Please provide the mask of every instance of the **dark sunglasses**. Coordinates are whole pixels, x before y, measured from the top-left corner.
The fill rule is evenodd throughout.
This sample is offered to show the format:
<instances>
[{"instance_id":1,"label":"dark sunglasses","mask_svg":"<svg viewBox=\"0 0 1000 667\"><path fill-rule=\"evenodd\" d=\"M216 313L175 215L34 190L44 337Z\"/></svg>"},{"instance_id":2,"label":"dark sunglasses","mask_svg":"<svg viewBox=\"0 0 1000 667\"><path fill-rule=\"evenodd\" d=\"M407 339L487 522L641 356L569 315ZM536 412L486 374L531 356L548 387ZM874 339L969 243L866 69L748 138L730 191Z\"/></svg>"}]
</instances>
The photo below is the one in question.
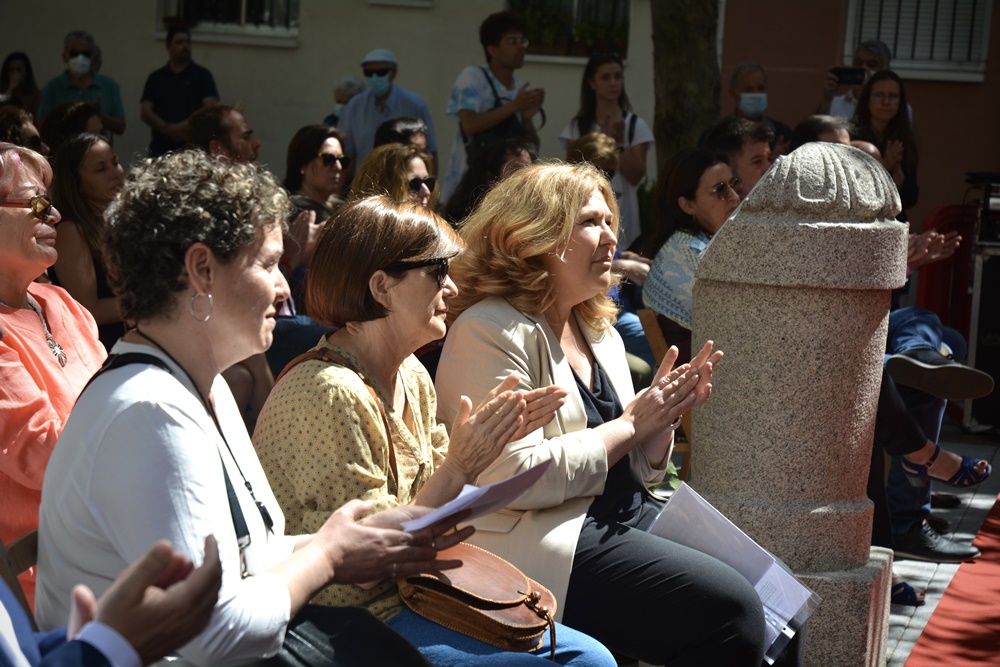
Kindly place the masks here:
<instances>
[{"instance_id":1,"label":"dark sunglasses","mask_svg":"<svg viewBox=\"0 0 1000 667\"><path fill-rule=\"evenodd\" d=\"M69 50L69 54L71 58L81 55L87 56L88 58L92 57L92 52L88 50Z\"/></svg>"},{"instance_id":2,"label":"dark sunglasses","mask_svg":"<svg viewBox=\"0 0 1000 667\"><path fill-rule=\"evenodd\" d=\"M420 192L421 186L426 185L427 189L433 193L436 183L436 177L430 176L426 178L414 177L409 180L409 190L414 193Z\"/></svg>"},{"instance_id":3,"label":"dark sunglasses","mask_svg":"<svg viewBox=\"0 0 1000 667\"><path fill-rule=\"evenodd\" d=\"M408 271L414 269L433 266L435 269L434 274L438 284L443 289L448 275L450 258L433 258L433 259L414 261L402 261L393 263L383 269L386 273L396 273Z\"/></svg>"},{"instance_id":4,"label":"dark sunglasses","mask_svg":"<svg viewBox=\"0 0 1000 667\"><path fill-rule=\"evenodd\" d=\"M37 195L27 199L8 199L0 203L0 207L9 208L27 208L31 210L33 216L40 220L45 220L53 213L53 206L50 200L43 195Z\"/></svg>"},{"instance_id":5,"label":"dark sunglasses","mask_svg":"<svg viewBox=\"0 0 1000 667\"><path fill-rule=\"evenodd\" d=\"M735 177L728 182L722 181L717 183L711 188L710 193L718 199L724 201L727 197L726 188L731 189L738 197L742 197L743 187L742 181L737 177Z\"/></svg>"},{"instance_id":6,"label":"dark sunglasses","mask_svg":"<svg viewBox=\"0 0 1000 667\"><path fill-rule=\"evenodd\" d=\"M318 156L325 167L332 167L336 162L343 169L347 169L351 162L351 158L347 156L336 156L330 153L320 153Z\"/></svg>"},{"instance_id":7,"label":"dark sunglasses","mask_svg":"<svg viewBox=\"0 0 1000 667\"><path fill-rule=\"evenodd\" d=\"M366 77L370 77L374 76L379 77L386 77L392 72L392 68L376 68L374 69L367 69L363 70L364 76Z\"/></svg>"}]
</instances>

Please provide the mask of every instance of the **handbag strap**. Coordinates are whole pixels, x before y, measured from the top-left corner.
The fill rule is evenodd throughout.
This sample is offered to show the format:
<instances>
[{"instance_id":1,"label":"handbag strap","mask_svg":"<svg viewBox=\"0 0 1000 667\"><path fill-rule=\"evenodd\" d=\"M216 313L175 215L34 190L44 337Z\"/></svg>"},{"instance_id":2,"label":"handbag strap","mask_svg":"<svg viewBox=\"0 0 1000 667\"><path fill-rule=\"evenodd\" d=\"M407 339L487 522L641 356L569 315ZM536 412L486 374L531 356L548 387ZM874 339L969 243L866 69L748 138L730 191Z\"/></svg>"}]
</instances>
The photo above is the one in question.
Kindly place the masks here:
<instances>
[{"instance_id":1,"label":"handbag strap","mask_svg":"<svg viewBox=\"0 0 1000 667\"><path fill-rule=\"evenodd\" d=\"M341 354L327 347L312 349L293 358L284 368L275 380L275 385L295 366L301 363L312 360L319 360L329 363L335 363L344 367L358 375L368 390L377 407L383 423L387 440L389 464L389 482L396 487L398 494L398 474L395 453L390 425L383 403L371 383L367 380L366 376L351 363Z\"/></svg>"},{"instance_id":2,"label":"handbag strap","mask_svg":"<svg viewBox=\"0 0 1000 667\"><path fill-rule=\"evenodd\" d=\"M241 574L245 578L247 574L243 552L249 545L251 541L249 530L221 453L217 448L224 477L231 518L234 528L241 557ZM133 352L117 354L109 356L103 365L90 379L81 391L78 400L94 381L101 375L115 369L134 364L142 364L151 365L174 376L174 374L168 364L159 357L147 353ZM258 502L258 510L263 507ZM264 521L268 523L269 516Z\"/></svg>"}]
</instances>

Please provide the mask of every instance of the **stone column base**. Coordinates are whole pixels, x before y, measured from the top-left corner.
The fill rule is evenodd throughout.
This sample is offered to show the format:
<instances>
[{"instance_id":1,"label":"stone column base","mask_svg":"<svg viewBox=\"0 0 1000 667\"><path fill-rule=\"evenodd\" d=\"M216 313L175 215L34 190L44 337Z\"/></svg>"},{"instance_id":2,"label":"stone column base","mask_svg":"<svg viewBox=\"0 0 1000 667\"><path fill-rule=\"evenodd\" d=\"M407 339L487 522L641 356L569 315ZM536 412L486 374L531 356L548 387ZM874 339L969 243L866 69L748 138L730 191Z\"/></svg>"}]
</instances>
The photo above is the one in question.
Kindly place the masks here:
<instances>
[{"instance_id":1,"label":"stone column base","mask_svg":"<svg viewBox=\"0 0 1000 667\"><path fill-rule=\"evenodd\" d=\"M893 553L890 549L871 547L868 563L860 568L830 572L796 573L797 577L821 597L823 601L806 624L806 637L804 663L807 667L876 667L885 663Z\"/></svg>"}]
</instances>

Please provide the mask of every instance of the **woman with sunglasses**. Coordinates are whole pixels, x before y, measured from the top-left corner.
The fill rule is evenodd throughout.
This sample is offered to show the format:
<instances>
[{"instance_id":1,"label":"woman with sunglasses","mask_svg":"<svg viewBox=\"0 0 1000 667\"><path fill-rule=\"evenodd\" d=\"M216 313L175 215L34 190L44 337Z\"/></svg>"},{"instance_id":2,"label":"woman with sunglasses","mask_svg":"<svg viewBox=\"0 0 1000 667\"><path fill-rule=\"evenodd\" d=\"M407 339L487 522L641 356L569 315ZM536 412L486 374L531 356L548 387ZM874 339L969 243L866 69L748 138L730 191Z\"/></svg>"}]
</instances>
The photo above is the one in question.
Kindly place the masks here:
<instances>
[{"instance_id":1,"label":"woman with sunglasses","mask_svg":"<svg viewBox=\"0 0 1000 667\"><path fill-rule=\"evenodd\" d=\"M43 475L51 453L81 389L107 356L98 338L94 318L62 288L32 281L57 261L56 228L61 216L49 202L48 188L52 175L48 162L38 153L10 144L0 142L0 440L3 450L0 460L0 541L7 543L38 528L38 513ZM19 577L28 601L34 604L34 569Z\"/></svg>"},{"instance_id":2,"label":"woman with sunglasses","mask_svg":"<svg viewBox=\"0 0 1000 667\"><path fill-rule=\"evenodd\" d=\"M375 195L386 194L396 203L409 202L433 209L437 198L437 179L430 175L431 156L414 144L386 144L375 149L365 157L352 183L351 197L352 201Z\"/></svg>"},{"instance_id":3,"label":"woman with sunglasses","mask_svg":"<svg viewBox=\"0 0 1000 667\"><path fill-rule=\"evenodd\" d=\"M325 230L312 261L307 295L309 310L324 324L340 327L279 379L260 415L252 441L272 484L290 530L310 530L322 513L357 497L381 508L414 504L437 506L452 498L487 467L508 442L550 421L566 392L550 387L528 392L511 390L517 381L508 377L490 390L477 407L464 398L450 434L437 420L435 391L430 377L413 355L414 350L445 335L448 304L458 291L448 274L449 263L464 247L448 223L425 207L378 196L352 202L339 213L337 224ZM424 619L404 607L391 578L372 587L330 586L315 599L321 605L366 607L416 646L435 665L493 664L500 665L542 664L548 655L547 645L534 654L505 652ZM556 656L559 664L614 665L612 657L593 640L559 626Z\"/></svg>"},{"instance_id":4,"label":"woman with sunglasses","mask_svg":"<svg viewBox=\"0 0 1000 667\"><path fill-rule=\"evenodd\" d=\"M656 255L643 287L643 300L646 305L670 321L673 342L680 348L682 361L690 357L690 336L683 333L691 330L692 294L695 270L702 254L712 237L722 226L740 203L741 183L721 157L699 149L686 149L674 156L661 176L657 187L656 208L659 219L658 234L650 241L649 250Z\"/></svg>"},{"instance_id":5,"label":"woman with sunglasses","mask_svg":"<svg viewBox=\"0 0 1000 667\"><path fill-rule=\"evenodd\" d=\"M350 159L344 155L342 137L336 129L320 125L309 125L299 129L289 143L286 160L286 171L283 185L289 193L293 210L289 219L289 229L286 234L285 251L282 260L282 269L289 281L293 301L301 305L304 299L307 266L320 232L327 221L343 203L340 196L344 183L345 172L349 167Z\"/></svg>"}]
</instances>

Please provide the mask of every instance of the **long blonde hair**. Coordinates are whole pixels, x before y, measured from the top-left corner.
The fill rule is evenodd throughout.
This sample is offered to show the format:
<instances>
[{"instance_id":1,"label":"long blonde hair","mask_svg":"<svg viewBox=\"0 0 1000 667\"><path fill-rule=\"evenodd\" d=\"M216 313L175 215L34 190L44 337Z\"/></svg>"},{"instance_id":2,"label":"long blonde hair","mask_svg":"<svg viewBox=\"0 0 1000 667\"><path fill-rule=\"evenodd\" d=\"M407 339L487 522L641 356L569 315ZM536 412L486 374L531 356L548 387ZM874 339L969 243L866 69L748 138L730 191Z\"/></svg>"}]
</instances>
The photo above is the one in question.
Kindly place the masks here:
<instances>
[{"instance_id":1,"label":"long blonde hair","mask_svg":"<svg viewBox=\"0 0 1000 667\"><path fill-rule=\"evenodd\" d=\"M590 164L567 164L559 162L544 162L522 168L490 190L460 229L460 233L467 246L466 251L452 262L452 275L461 289L449 306L455 317L482 299L492 296L505 298L517 309L526 313L541 313L551 306L556 298L552 281L542 259L549 254L561 254L567 246L579 213L596 188L602 193L612 214L611 227L616 237L619 229L619 211L615 196L606 177ZM615 303L601 292L574 307L574 311L592 330L602 331L613 325L617 311Z\"/></svg>"}]
</instances>

